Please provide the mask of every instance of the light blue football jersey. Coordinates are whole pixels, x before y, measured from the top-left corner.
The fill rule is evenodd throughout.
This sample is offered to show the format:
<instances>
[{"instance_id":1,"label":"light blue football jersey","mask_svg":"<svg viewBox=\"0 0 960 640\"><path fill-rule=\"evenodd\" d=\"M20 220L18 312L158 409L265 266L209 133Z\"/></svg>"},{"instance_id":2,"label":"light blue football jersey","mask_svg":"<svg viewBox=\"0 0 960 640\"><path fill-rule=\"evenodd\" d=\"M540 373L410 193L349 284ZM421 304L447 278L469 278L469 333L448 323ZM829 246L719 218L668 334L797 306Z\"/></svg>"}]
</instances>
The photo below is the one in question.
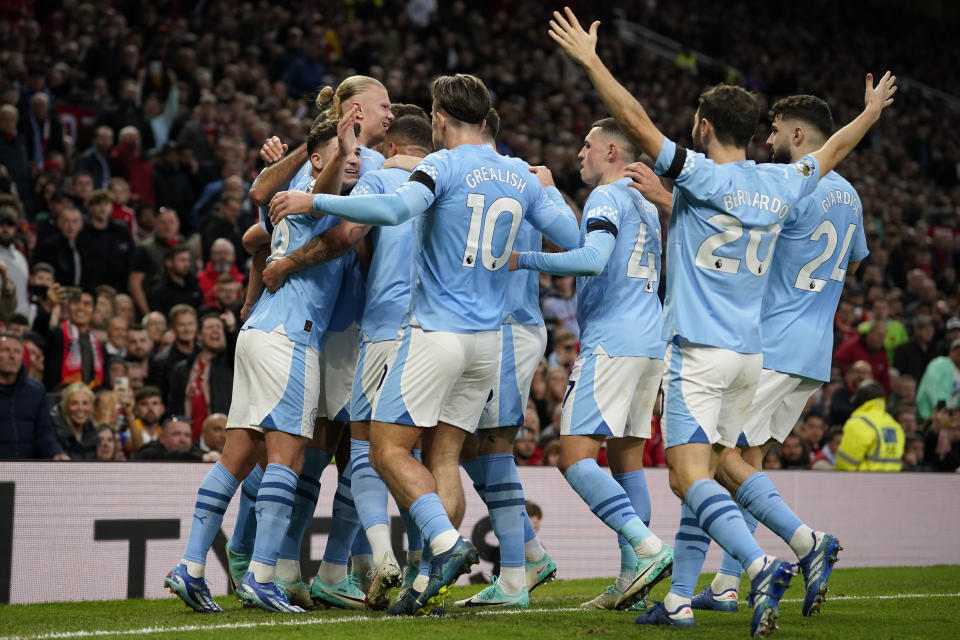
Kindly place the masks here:
<instances>
[{"instance_id":1,"label":"light blue football jersey","mask_svg":"<svg viewBox=\"0 0 960 640\"><path fill-rule=\"evenodd\" d=\"M287 186L286 190L306 191L306 185L311 184L314 180L311 174L313 168L309 158L301 167Z\"/></svg>"},{"instance_id":2,"label":"light blue football jersey","mask_svg":"<svg viewBox=\"0 0 960 640\"><path fill-rule=\"evenodd\" d=\"M591 224L604 221L616 228L614 248L602 272L595 276L577 277L578 306L577 319L581 332L581 354L603 353L609 356L640 356L658 359L664 358L666 343L662 336L662 307L657 293L659 284L661 259L661 231L657 209L636 190L629 187L630 179L625 178L594 188L585 204L581 227L581 247Z\"/></svg>"},{"instance_id":3,"label":"light blue football jersey","mask_svg":"<svg viewBox=\"0 0 960 640\"><path fill-rule=\"evenodd\" d=\"M373 227L370 232L373 248L373 254L366 284L366 302L361 324L361 329L365 337L371 341L376 342L395 339L400 329L404 315L409 303L413 248L413 219L399 225L391 226ZM397 168L367 172L353 189L352 195L393 192L410 177L410 172Z\"/></svg>"},{"instance_id":4,"label":"light blue football jersey","mask_svg":"<svg viewBox=\"0 0 960 640\"><path fill-rule=\"evenodd\" d=\"M497 330L501 323L509 277L507 266L521 222L525 217L540 231L565 213L551 201L535 176L529 173L527 164L520 160L499 155L488 145L465 145L431 154L415 167L410 179L423 183L433 193L433 202L423 214L414 218L414 278L412 282L410 303L403 324L415 324L425 329L461 333Z\"/></svg>"},{"instance_id":5,"label":"light blue football jersey","mask_svg":"<svg viewBox=\"0 0 960 640\"><path fill-rule=\"evenodd\" d=\"M796 205L799 211L795 224L781 231L762 306L763 368L829 382L833 342L833 320L842 291L848 263L861 261L869 254L864 233L861 202L854 188L841 176L831 171L819 183L813 193Z\"/></svg>"},{"instance_id":6,"label":"light blue football jersey","mask_svg":"<svg viewBox=\"0 0 960 640\"><path fill-rule=\"evenodd\" d=\"M509 274L504 309L504 321L524 325L544 326L544 322L539 302L539 273L527 270L519 270ZM526 220L520 224L514 244L513 250L518 252L535 251L542 251L542 234Z\"/></svg>"},{"instance_id":7,"label":"light blue football jersey","mask_svg":"<svg viewBox=\"0 0 960 640\"><path fill-rule=\"evenodd\" d=\"M379 152L364 146L360 144L360 151L361 165L358 176L362 177L369 171L379 170L385 162L384 156Z\"/></svg>"},{"instance_id":8,"label":"light blue football jersey","mask_svg":"<svg viewBox=\"0 0 960 640\"><path fill-rule=\"evenodd\" d=\"M251 311L243 329L255 328L268 332L281 328L290 340L321 350L340 288L343 271L343 261L339 259L334 261L315 265L289 275L282 286L273 294L265 289ZM314 219L311 215L287 216L273 228L271 236L271 252L268 262L289 254L298 249L311 239L337 223L337 219L327 218Z\"/></svg>"},{"instance_id":9,"label":"light blue football jersey","mask_svg":"<svg viewBox=\"0 0 960 640\"><path fill-rule=\"evenodd\" d=\"M700 153L684 149L665 138L654 168L657 173L674 179L674 197L667 241L667 289L664 313L663 337L669 341L676 335L695 344L726 349L746 354L762 353L760 311L777 237L782 227L792 222L789 217L797 215L797 202L814 190L819 179L819 166L815 158L807 155L795 164L757 164L752 161L717 164Z\"/></svg>"}]
</instances>

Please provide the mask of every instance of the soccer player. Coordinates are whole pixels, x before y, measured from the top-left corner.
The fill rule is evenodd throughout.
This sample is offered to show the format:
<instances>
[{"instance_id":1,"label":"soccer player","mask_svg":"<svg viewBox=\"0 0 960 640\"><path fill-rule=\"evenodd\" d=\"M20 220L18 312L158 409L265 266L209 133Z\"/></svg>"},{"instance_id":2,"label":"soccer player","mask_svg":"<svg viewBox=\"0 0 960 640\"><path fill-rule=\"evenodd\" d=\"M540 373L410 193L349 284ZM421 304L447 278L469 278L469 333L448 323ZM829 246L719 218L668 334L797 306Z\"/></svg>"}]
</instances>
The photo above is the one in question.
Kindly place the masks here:
<instances>
[{"instance_id":1,"label":"soccer player","mask_svg":"<svg viewBox=\"0 0 960 640\"><path fill-rule=\"evenodd\" d=\"M642 466L644 446L651 433L652 412L662 378L665 343L661 336L662 310L657 294L661 254L659 218L656 207L628 186L631 180L625 176L625 167L639 158L637 149L612 117L594 122L578 155L583 182L596 185L583 208L580 248L564 253L516 253L510 266L555 274L579 276L577 319L581 332L581 352L571 374L561 416L561 450L559 467L570 484L599 518L620 535L622 564L617 583L583 606L603 609L626 608L643 598L656 583L670 575L674 551L648 530L650 503ZM605 439L613 478L599 468L596 458ZM624 330L625 318L635 323L636 329Z\"/></svg>"},{"instance_id":2,"label":"soccer player","mask_svg":"<svg viewBox=\"0 0 960 640\"><path fill-rule=\"evenodd\" d=\"M463 519L464 499L459 477L459 454L466 434L474 430L496 377L499 346L499 331L508 274L505 269L520 222L527 215L535 226L563 247L577 244L577 222L554 205L520 160L505 158L482 146L480 130L491 103L484 83L470 74L435 78L431 86L434 143L441 150L426 157L397 192L342 198L322 195L311 198L292 192L278 193L271 202L271 215L275 222L292 213L312 210L317 216L326 212L357 223L395 225L414 217L416 244L411 296L395 358L376 397L371 428L370 460L401 506L407 507L432 550L430 579L419 599L421 611L441 601L456 578L478 560L475 547L459 535L453 524ZM422 431L425 439L423 466L409 454Z\"/></svg>"},{"instance_id":3,"label":"soccer player","mask_svg":"<svg viewBox=\"0 0 960 640\"><path fill-rule=\"evenodd\" d=\"M713 478L722 449L735 446L744 416L749 407L761 369L760 306L778 232L797 215L795 203L813 191L822 173L829 173L860 140L890 102L896 89L888 72L874 88L871 74L866 77L865 110L819 149L791 166L746 162L745 152L759 116L755 99L740 87L718 86L702 93L693 128L694 152L664 137L630 93L612 77L595 51L599 21L584 30L568 7L563 15L556 11L548 32L573 60L582 65L608 108L633 141L655 160L655 171L676 181L669 233L667 293L664 318L664 337L669 341L664 429L671 488L683 503L671 589L664 601L636 619L641 624L693 625L691 601L699 568L709 538L696 533L702 528L738 561L751 579L752 636L768 635L776 626L779 601L793 574L790 563L764 554L753 539L734 501Z\"/></svg>"},{"instance_id":4,"label":"soccer player","mask_svg":"<svg viewBox=\"0 0 960 640\"><path fill-rule=\"evenodd\" d=\"M279 291L262 293L245 323L238 338L234 385L223 456L200 485L187 547L182 562L169 573L164 584L196 611L215 612L223 610L213 601L203 576L207 552L220 526L226 508L241 480L247 476L260 458L265 444L267 461L256 499L257 533L248 572L237 582L237 595L245 602L272 611L297 613L305 610L291 603L274 582L283 533L288 530L306 445L311 440L320 389L319 355L340 284L344 265L338 262L314 266L295 275ZM271 259L279 258L309 240L319 231L334 224L332 220L318 220L310 216L294 216L273 225L264 217L264 233L270 232ZM316 154L337 129L335 123L313 132L309 146ZM355 149L350 161L355 169L359 164L359 150Z\"/></svg>"},{"instance_id":5,"label":"soccer player","mask_svg":"<svg viewBox=\"0 0 960 640\"><path fill-rule=\"evenodd\" d=\"M493 606L510 607L528 607L530 591L556 577L556 565L541 545L526 513L524 495L513 454L513 444L524 421L524 414L533 377L546 348L547 334L539 304L539 286L537 274L531 272L512 275L507 291L501 330L501 352L496 384L479 421L476 451L471 460L466 460L467 446L461 460L477 491L487 506L493 528L499 542L500 558L500 573L491 584L472 597L456 602L461 607ZM542 247L542 235L526 220L520 224L514 244L514 250L539 251ZM495 109L490 108L480 138L493 149L501 120ZM551 180L545 190L556 206L567 208L566 204ZM541 180L550 173L543 167L529 168Z\"/></svg>"},{"instance_id":6,"label":"soccer player","mask_svg":"<svg viewBox=\"0 0 960 640\"><path fill-rule=\"evenodd\" d=\"M855 273L868 252L863 228L862 205L854 188L834 171L823 176L813 193L798 204L797 223L780 232L761 311L763 367L737 448L728 449L722 456L717 478L745 509L744 516L752 532L758 519L785 540L797 555L806 584L802 615L818 612L827 590L827 581L840 548L838 540L830 534L812 531L788 507L762 468L763 457L775 441L782 443L797 422L810 395L829 379L834 316L847 273ZM772 132L767 140L775 163L792 164L823 146L834 125L828 103L811 95L795 95L775 102L769 112ZM725 552L722 564L712 583L693 599L692 607L736 612L741 570L739 563Z\"/></svg>"},{"instance_id":7,"label":"soccer player","mask_svg":"<svg viewBox=\"0 0 960 640\"><path fill-rule=\"evenodd\" d=\"M351 462L353 474L350 489L360 520L371 546L375 564L374 576L367 594L367 604L375 609L388 605L390 588L400 584L400 568L392 550L388 526L386 485L369 463L369 424L375 391L391 359L395 340L409 301L410 289L410 266L413 260L413 221L395 226L376 227L343 221L312 240L299 250L268 266L263 276L269 287L278 287L289 274L313 264L337 258L353 248L369 234L373 250L366 286L366 300L361 325L362 342L353 380L351 413ZM407 116L394 120L382 144L387 157L402 155L422 159L433 150L432 131L429 121L417 116ZM410 177L410 171L398 168L367 171L350 194L391 193ZM408 536L408 571L417 572L421 547L419 530L406 520ZM319 576L313 583L328 596L334 595ZM405 520L410 515L402 509Z\"/></svg>"}]
</instances>

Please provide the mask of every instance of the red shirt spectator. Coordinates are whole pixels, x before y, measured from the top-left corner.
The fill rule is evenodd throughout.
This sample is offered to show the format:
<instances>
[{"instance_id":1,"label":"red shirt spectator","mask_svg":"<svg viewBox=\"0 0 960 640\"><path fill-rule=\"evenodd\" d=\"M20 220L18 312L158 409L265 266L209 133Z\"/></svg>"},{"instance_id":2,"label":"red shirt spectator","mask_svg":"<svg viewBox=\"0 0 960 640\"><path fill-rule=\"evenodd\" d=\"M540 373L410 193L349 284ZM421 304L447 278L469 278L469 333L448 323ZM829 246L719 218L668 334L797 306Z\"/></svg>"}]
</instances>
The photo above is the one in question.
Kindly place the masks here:
<instances>
[{"instance_id":1,"label":"red shirt spectator","mask_svg":"<svg viewBox=\"0 0 960 640\"><path fill-rule=\"evenodd\" d=\"M870 363L874 380L883 386L885 394L889 394L890 384L887 353L883 346L886 334L886 326L884 322L878 322L872 324L866 334L853 336L842 343L834 353L833 360L845 371L854 362L862 360Z\"/></svg>"}]
</instances>

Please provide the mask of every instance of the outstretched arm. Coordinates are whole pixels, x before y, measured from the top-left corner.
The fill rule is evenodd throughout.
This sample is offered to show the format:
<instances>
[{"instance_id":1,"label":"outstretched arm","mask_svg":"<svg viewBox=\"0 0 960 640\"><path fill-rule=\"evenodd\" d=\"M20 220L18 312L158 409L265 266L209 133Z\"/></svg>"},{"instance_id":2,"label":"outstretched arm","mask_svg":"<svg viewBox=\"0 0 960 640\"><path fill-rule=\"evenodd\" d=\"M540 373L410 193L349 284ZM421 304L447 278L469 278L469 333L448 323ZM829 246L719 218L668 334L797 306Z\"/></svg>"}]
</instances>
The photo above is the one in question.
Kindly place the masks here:
<instances>
[{"instance_id":1,"label":"outstretched arm","mask_svg":"<svg viewBox=\"0 0 960 640\"><path fill-rule=\"evenodd\" d=\"M588 32L583 29L576 17L569 7L564 7L565 16L555 11L547 34L560 45L570 58L582 66L613 117L633 141L652 158L658 158L664 137L652 122L641 105L613 76L603 63L596 52L597 32L600 22L596 21L591 25Z\"/></svg>"},{"instance_id":2,"label":"outstretched arm","mask_svg":"<svg viewBox=\"0 0 960 640\"><path fill-rule=\"evenodd\" d=\"M282 286L287 276L292 273L321 263L331 261L353 249L369 232L371 226L347 222L343 222L313 237L297 250L267 264L262 273L263 284L272 293Z\"/></svg>"},{"instance_id":3,"label":"outstretched arm","mask_svg":"<svg viewBox=\"0 0 960 640\"><path fill-rule=\"evenodd\" d=\"M326 194L313 195L290 191L278 193L270 203L270 217L275 225L286 216L309 213L316 217L326 213L348 221L369 225L388 226L398 225L425 211L434 201L433 191L421 182L410 181L402 185L397 191L387 194L368 194L345 197Z\"/></svg>"},{"instance_id":4,"label":"outstretched arm","mask_svg":"<svg viewBox=\"0 0 960 640\"><path fill-rule=\"evenodd\" d=\"M582 247L561 253L523 252L513 252L510 263L510 270L525 269L560 275L583 276L593 276L602 273L615 246L615 237L607 231L596 230L588 233Z\"/></svg>"},{"instance_id":5,"label":"outstretched arm","mask_svg":"<svg viewBox=\"0 0 960 640\"><path fill-rule=\"evenodd\" d=\"M872 74L868 73L865 80L865 106L863 111L852 121L831 136L821 148L811 154L819 163L821 176L826 175L857 145L867 132L879 118L883 109L893 103L893 95L897 90L895 83L896 78L888 70L874 88Z\"/></svg>"}]
</instances>

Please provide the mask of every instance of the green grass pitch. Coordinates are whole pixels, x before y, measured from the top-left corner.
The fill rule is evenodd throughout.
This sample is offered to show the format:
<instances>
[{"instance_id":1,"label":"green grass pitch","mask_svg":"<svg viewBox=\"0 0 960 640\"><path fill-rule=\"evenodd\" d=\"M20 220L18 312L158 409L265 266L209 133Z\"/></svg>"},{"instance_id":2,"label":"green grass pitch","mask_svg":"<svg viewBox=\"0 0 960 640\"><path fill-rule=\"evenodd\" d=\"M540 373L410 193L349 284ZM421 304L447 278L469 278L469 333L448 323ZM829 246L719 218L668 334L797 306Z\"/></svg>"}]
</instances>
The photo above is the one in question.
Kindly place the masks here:
<instances>
[{"instance_id":1,"label":"green grass pitch","mask_svg":"<svg viewBox=\"0 0 960 640\"><path fill-rule=\"evenodd\" d=\"M93 601L31 605L0 605L0 640L16 638L101 638L124 637L179 639L239 637L279 639L309 636L331 639L389 638L395 640L494 638L500 640L570 638L617 638L644 637L718 640L749 637L750 611L743 602L739 613L696 612L696 627L686 631L655 627L639 627L633 623L635 615L628 612L596 612L576 610L578 604L598 594L611 580L596 579L550 582L534 592L530 610L501 611L490 610L449 613L443 617L396 619L380 613L318 610L297 617L241 608L230 595L216 598L226 611L217 615L195 614L175 598L153 600ZM798 576L781 604L780 628L774 638L832 639L891 639L960 637L960 565L917 568L837 569L831 577L831 589L821 614L808 618L801 617L802 577ZM477 586L455 588L454 598L464 598L479 590ZM660 584L651 597L661 599L668 587ZM699 584L704 585L711 576L703 576Z\"/></svg>"}]
</instances>

